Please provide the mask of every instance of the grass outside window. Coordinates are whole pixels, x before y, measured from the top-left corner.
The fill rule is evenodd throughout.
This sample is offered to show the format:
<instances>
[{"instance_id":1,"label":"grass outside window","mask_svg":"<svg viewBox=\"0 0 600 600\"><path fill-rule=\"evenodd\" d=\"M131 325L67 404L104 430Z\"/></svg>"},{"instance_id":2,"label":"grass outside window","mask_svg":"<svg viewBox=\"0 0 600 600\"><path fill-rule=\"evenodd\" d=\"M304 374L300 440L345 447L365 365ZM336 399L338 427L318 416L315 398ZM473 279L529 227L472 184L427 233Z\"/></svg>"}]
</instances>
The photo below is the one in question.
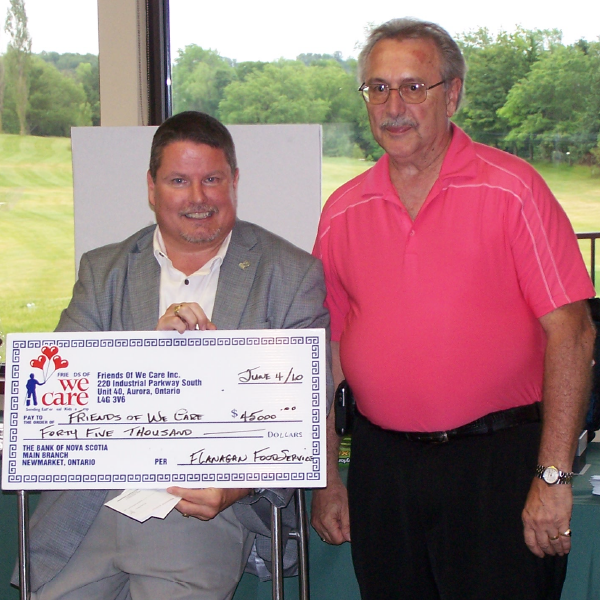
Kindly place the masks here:
<instances>
[{"instance_id":1,"label":"grass outside window","mask_svg":"<svg viewBox=\"0 0 600 600\"><path fill-rule=\"evenodd\" d=\"M2 261L0 268L0 320L3 332L41 332L53 330L63 309L69 301L75 279L72 171L70 140L66 138L46 138L30 136L0 135L0 254ZM567 212L576 231L600 231L600 178L593 178L590 168L582 166L535 164ZM323 202L337 187L370 167L372 163L357 159L323 157ZM581 241L584 258L589 264L589 241Z\"/></svg>"}]
</instances>

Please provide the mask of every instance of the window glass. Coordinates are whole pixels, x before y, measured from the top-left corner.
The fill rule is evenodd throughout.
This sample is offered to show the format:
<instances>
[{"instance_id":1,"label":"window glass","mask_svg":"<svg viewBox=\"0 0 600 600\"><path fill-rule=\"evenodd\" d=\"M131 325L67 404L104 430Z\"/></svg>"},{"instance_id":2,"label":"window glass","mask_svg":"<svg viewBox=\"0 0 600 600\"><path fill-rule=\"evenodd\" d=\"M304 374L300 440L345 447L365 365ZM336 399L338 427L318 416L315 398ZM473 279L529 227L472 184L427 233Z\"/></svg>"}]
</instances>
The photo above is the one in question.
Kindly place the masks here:
<instances>
[{"instance_id":1,"label":"window glass","mask_svg":"<svg viewBox=\"0 0 600 600\"><path fill-rule=\"evenodd\" d=\"M75 277L73 238L73 193L71 164L70 131L71 126L99 124L97 0L0 0L0 210L0 316L1 328L5 333L28 331L52 331L70 296Z\"/></svg>"},{"instance_id":2,"label":"window glass","mask_svg":"<svg viewBox=\"0 0 600 600\"><path fill-rule=\"evenodd\" d=\"M454 118L474 139L506 150L535 163L568 213L577 231L600 230L600 104L600 42L597 21L579 18L581 14L595 14L597 0L583 0L576 11L565 11L561 4L547 4L542 12L535 3L508 0L500 7L470 0L458 5L437 0L403 9L390 0L344 7L330 0L305 0L301 6L270 0L218 3L201 0L170 0L171 47L174 113L193 108L207 112L227 123L321 123L323 127L323 200L341 184L370 166L381 154L370 133L356 75L356 58L369 28L399 16L402 9L416 17L441 24L459 41L468 63L465 102ZM584 255L589 262L589 241L584 243Z\"/></svg>"}]
</instances>

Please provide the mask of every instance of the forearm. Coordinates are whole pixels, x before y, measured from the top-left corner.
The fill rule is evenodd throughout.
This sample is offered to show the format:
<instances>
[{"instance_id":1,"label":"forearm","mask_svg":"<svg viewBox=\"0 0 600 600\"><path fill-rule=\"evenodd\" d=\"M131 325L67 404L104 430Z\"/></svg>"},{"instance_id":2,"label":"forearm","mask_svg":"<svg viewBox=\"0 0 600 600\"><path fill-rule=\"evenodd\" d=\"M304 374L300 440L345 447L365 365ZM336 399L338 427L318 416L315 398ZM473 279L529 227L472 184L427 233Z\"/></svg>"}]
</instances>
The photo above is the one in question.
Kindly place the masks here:
<instances>
[{"instance_id":1,"label":"forearm","mask_svg":"<svg viewBox=\"0 0 600 600\"><path fill-rule=\"evenodd\" d=\"M327 479L328 487L333 484L339 484L343 485L339 473L339 450L341 439L335 431L335 413L333 407L327 418L326 427L327 449Z\"/></svg>"},{"instance_id":2,"label":"forearm","mask_svg":"<svg viewBox=\"0 0 600 600\"><path fill-rule=\"evenodd\" d=\"M538 459L538 463L546 466L553 465L564 471L571 470L578 437L581 433L590 395L591 385L593 352L595 337L595 330L585 308L572 306L554 311L552 327L546 327L547 341L543 395L543 427Z\"/></svg>"},{"instance_id":3,"label":"forearm","mask_svg":"<svg viewBox=\"0 0 600 600\"><path fill-rule=\"evenodd\" d=\"M312 513L312 524L323 540L333 544L340 544L346 541L350 541L350 535L347 492L339 474L338 463L340 439L335 430L335 415L333 408L327 418L327 488L313 490ZM331 342L333 379L337 387L344 377L342 372L339 351L339 342Z\"/></svg>"},{"instance_id":4,"label":"forearm","mask_svg":"<svg viewBox=\"0 0 600 600\"><path fill-rule=\"evenodd\" d=\"M554 466L565 472L571 471L577 438L581 431L590 391L592 357L595 338L595 330L589 316L585 302L579 302L557 309L539 319L547 335L543 397L543 418L542 435L537 462L545 467ZM537 556L567 554L571 548L569 527L572 510L572 493L569 485L556 484L551 485L534 476L522 515L525 541L530 550Z\"/></svg>"},{"instance_id":5,"label":"forearm","mask_svg":"<svg viewBox=\"0 0 600 600\"><path fill-rule=\"evenodd\" d=\"M337 434L335 428L335 407L333 406L328 416L326 433L327 437L327 477L328 482L341 482L339 475L339 450L341 439ZM334 391L344 379L340 356L340 343L331 341L331 352L332 370Z\"/></svg>"}]
</instances>

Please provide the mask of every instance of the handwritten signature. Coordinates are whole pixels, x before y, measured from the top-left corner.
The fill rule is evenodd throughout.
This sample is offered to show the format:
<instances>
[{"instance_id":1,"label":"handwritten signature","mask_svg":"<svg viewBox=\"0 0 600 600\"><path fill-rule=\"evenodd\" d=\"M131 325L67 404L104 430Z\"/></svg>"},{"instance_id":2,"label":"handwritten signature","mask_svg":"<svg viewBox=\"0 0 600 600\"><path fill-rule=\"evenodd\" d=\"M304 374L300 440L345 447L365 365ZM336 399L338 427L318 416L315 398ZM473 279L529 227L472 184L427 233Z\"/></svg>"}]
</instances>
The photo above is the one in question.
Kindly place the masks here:
<instances>
[{"instance_id":1,"label":"handwritten signature","mask_svg":"<svg viewBox=\"0 0 600 600\"><path fill-rule=\"evenodd\" d=\"M232 453L224 454L213 454L207 453L205 447L192 453L188 462L181 464L198 465L254 463L269 463L273 464L282 463L294 463L313 462L314 458L310 455L298 454L291 452L287 449L282 449L279 451L275 451L268 447L253 451L251 458L246 454L236 454Z\"/></svg>"}]
</instances>

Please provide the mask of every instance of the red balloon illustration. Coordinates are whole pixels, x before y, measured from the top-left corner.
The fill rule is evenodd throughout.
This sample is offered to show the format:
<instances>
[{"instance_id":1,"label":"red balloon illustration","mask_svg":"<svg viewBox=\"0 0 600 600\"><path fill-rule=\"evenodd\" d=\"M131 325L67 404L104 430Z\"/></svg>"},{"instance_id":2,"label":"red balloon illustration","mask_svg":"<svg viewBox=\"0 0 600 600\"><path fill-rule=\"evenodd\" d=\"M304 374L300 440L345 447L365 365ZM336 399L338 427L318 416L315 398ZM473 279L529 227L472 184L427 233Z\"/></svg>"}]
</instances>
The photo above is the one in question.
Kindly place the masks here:
<instances>
[{"instance_id":1,"label":"red balloon illustration","mask_svg":"<svg viewBox=\"0 0 600 600\"><path fill-rule=\"evenodd\" d=\"M64 368L68 366L68 361L63 359L59 356L55 356L53 359L54 364L56 369L60 369Z\"/></svg>"},{"instance_id":2,"label":"red balloon illustration","mask_svg":"<svg viewBox=\"0 0 600 600\"><path fill-rule=\"evenodd\" d=\"M36 359L32 359L30 362L31 367L35 368L42 369L46 361L46 356L42 355L41 355Z\"/></svg>"},{"instance_id":3,"label":"red balloon illustration","mask_svg":"<svg viewBox=\"0 0 600 600\"><path fill-rule=\"evenodd\" d=\"M42 354L46 356L48 359L52 359L54 356L58 354L59 350L56 346L50 346L52 347L44 346L42 349Z\"/></svg>"}]
</instances>

